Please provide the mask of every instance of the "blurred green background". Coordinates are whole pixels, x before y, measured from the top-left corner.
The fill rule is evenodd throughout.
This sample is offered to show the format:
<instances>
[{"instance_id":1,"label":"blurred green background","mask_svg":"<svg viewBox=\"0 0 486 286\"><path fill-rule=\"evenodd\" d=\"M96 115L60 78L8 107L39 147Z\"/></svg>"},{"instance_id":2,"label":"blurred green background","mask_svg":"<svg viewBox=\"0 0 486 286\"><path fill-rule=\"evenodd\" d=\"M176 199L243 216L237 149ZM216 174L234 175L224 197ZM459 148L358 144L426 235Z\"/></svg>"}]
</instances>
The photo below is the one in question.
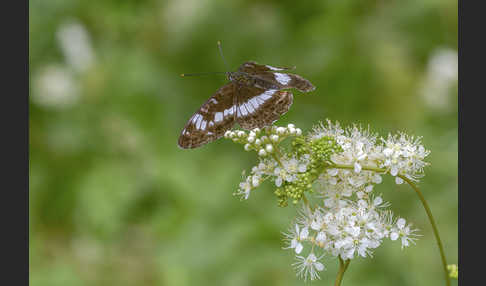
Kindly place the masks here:
<instances>
[{"instance_id":1,"label":"blurred green background","mask_svg":"<svg viewBox=\"0 0 486 286\"><path fill-rule=\"evenodd\" d=\"M383 135L400 130L423 137L423 144L432 151L427 160L431 163L420 185L436 218L449 263L457 263L458 246L457 165L457 0L369 1L344 0L302 1L146 0L142 1L30 0L30 31L30 283L35 286L80 285L304 285L292 269L293 253L283 249L281 230L286 231L296 213L296 207L279 208L270 185L263 185L244 203L232 196L241 179L241 171L255 165L256 157L227 140L220 140L194 150L181 150L176 144L180 131L193 112L227 80L223 76L179 77L180 73L226 71L215 42L221 39L226 59L233 70L246 60L278 66L297 66L296 72L310 80L318 88L308 95L294 91L294 105L276 124L292 123L306 131L323 119L339 120L343 125L360 123ZM444 285L440 259L431 228L419 200L409 187L395 184L389 177L375 190L391 203L395 213L414 223L422 235L416 245L402 251L397 243L387 241L375 251L373 259L353 259L344 279L344 285ZM325 259L327 269L313 285L332 285L337 271L337 259Z\"/></svg>"}]
</instances>

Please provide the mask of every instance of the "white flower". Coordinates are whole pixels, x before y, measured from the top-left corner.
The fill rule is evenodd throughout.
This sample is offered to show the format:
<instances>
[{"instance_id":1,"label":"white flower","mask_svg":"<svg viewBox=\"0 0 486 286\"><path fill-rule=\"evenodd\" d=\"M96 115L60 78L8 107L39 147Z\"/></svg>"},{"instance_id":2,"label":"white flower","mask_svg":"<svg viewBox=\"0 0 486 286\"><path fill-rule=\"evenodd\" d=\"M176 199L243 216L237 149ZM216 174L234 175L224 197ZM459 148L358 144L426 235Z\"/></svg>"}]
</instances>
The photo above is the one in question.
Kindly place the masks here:
<instances>
[{"instance_id":1,"label":"white flower","mask_svg":"<svg viewBox=\"0 0 486 286\"><path fill-rule=\"evenodd\" d=\"M318 274L318 272L324 270L325 268L324 266L319 260L314 253L310 253L306 258L302 256L296 256L297 262L293 264L295 267L297 271L297 275L305 279L306 281L309 277L311 281L312 280L318 279L320 278Z\"/></svg>"},{"instance_id":2,"label":"white flower","mask_svg":"<svg viewBox=\"0 0 486 286\"><path fill-rule=\"evenodd\" d=\"M285 234L288 240L289 238L290 242L290 246L286 248L295 249L296 254L300 254L303 248L303 244L301 243L302 241L307 239L309 234L309 231L307 227L304 227L301 231L298 224L295 224L295 228L293 230L292 229L290 234Z\"/></svg>"},{"instance_id":3,"label":"white flower","mask_svg":"<svg viewBox=\"0 0 486 286\"><path fill-rule=\"evenodd\" d=\"M396 177L395 180L396 184L403 184L404 182L404 180L402 178L398 177Z\"/></svg>"},{"instance_id":4,"label":"white flower","mask_svg":"<svg viewBox=\"0 0 486 286\"><path fill-rule=\"evenodd\" d=\"M274 171L274 175L276 176L275 181L276 186L279 187L281 186L283 182L292 182L296 180L298 173L303 173L307 171L307 165L310 160L308 156L304 156L299 160L294 157L289 159L284 158L280 159L283 166L276 167Z\"/></svg>"},{"instance_id":5,"label":"white flower","mask_svg":"<svg viewBox=\"0 0 486 286\"><path fill-rule=\"evenodd\" d=\"M247 200L250 194L252 187L252 177L250 176L249 175L245 181L240 183L238 191L237 190L236 195L238 195L243 199Z\"/></svg>"},{"instance_id":6,"label":"white flower","mask_svg":"<svg viewBox=\"0 0 486 286\"><path fill-rule=\"evenodd\" d=\"M259 175L253 175L252 178L252 183L253 187L258 187L260 183L260 179L261 179Z\"/></svg>"},{"instance_id":7,"label":"white flower","mask_svg":"<svg viewBox=\"0 0 486 286\"><path fill-rule=\"evenodd\" d=\"M322 248L323 245L326 241L327 237L325 232L324 231L320 231L317 235L315 239L319 244Z\"/></svg>"},{"instance_id":8,"label":"white flower","mask_svg":"<svg viewBox=\"0 0 486 286\"><path fill-rule=\"evenodd\" d=\"M401 218L397 220L396 224L396 228L394 228L390 234L390 239L392 240L396 240L401 237L401 248L408 247L410 244L410 242L415 243L416 238L411 236L417 236L413 233L417 231L416 229L411 229L409 225L407 227L406 223L406 219Z\"/></svg>"},{"instance_id":9,"label":"white flower","mask_svg":"<svg viewBox=\"0 0 486 286\"><path fill-rule=\"evenodd\" d=\"M338 173L338 169L332 168L333 169L328 169L327 172L330 176L336 176Z\"/></svg>"}]
</instances>

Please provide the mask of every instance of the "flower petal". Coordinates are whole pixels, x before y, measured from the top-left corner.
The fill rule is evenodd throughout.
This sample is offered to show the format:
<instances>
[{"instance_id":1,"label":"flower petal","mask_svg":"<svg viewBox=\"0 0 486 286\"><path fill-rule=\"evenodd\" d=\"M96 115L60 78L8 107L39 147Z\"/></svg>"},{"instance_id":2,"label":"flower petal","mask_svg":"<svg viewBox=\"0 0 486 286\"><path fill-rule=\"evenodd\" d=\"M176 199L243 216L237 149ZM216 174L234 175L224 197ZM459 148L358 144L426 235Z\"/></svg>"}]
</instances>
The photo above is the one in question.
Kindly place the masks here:
<instances>
[{"instance_id":1,"label":"flower petal","mask_svg":"<svg viewBox=\"0 0 486 286\"><path fill-rule=\"evenodd\" d=\"M298 254L300 254L303 249L303 245L300 243L299 242L295 248L295 252Z\"/></svg>"}]
</instances>

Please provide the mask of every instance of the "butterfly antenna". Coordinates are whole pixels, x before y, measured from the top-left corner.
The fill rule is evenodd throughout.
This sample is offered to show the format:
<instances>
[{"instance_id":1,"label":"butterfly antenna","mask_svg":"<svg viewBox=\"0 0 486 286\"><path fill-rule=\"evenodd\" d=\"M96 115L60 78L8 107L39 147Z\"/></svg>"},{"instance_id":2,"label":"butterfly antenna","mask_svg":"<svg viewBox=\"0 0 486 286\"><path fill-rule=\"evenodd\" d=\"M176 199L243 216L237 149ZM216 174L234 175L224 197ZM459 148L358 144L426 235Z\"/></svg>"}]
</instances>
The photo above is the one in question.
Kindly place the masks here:
<instances>
[{"instance_id":1,"label":"butterfly antenna","mask_svg":"<svg viewBox=\"0 0 486 286\"><path fill-rule=\"evenodd\" d=\"M227 70L229 71L229 66L224 57L223 54L222 48L221 41L218 41L217 43L220 54L223 60Z\"/></svg>"},{"instance_id":2,"label":"butterfly antenna","mask_svg":"<svg viewBox=\"0 0 486 286\"><path fill-rule=\"evenodd\" d=\"M192 76L208 75L219 74L226 74L226 72L203 72L201 73L184 73L180 75L181 77Z\"/></svg>"}]
</instances>

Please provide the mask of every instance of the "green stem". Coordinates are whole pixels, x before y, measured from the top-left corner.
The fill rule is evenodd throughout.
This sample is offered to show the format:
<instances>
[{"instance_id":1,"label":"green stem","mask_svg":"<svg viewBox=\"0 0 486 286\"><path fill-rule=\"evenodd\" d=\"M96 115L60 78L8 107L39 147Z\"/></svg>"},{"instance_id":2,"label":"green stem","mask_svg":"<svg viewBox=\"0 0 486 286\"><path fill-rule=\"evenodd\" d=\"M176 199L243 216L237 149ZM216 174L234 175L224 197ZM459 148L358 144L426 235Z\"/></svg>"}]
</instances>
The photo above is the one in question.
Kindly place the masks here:
<instances>
[{"instance_id":1,"label":"green stem","mask_svg":"<svg viewBox=\"0 0 486 286\"><path fill-rule=\"evenodd\" d=\"M302 198L306 206L310 207L310 205L306 197L304 196L306 195L302 195Z\"/></svg>"},{"instance_id":2,"label":"green stem","mask_svg":"<svg viewBox=\"0 0 486 286\"><path fill-rule=\"evenodd\" d=\"M282 157L282 155L280 151L279 152L278 144L274 144L273 142L271 143L273 147L276 154L280 157Z\"/></svg>"},{"instance_id":3,"label":"green stem","mask_svg":"<svg viewBox=\"0 0 486 286\"><path fill-rule=\"evenodd\" d=\"M285 169L279 158L279 157L283 157L282 156L279 150L277 145L272 143L271 143L274 149L274 152L271 153L272 156L277 162L279 164L281 168Z\"/></svg>"},{"instance_id":4,"label":"green stem","mask_svg":"<svg viewBox=\"0 0 486 286\"><path fill-rule=\"evenodd\" d=\"M340 286L343 278L344 273L347 269L349 265L350 261L348 258L345 263L339 255L339 269L334 285L336 286Z\"/></svg>"},{"instance_id":5,"label":"green stem","mask_svg":"<svg viewBox=\"0 0 486 286\"><path fill-rule=\"evenodd\" d=\"M302 194L302 199L304 203L304 205L310 209L312 212L314 209L310 204L308 200L305 196L306 195Z\"/></svg>"},{"instance_id":6,"label":"green stem","mask_svg":"<svg viewBox=\"0 0 486 286\"><path fill-rule=\"evenodd\" d=\"M283 164L281 162L277 156L276 157L275 153L270 154L272 155L272 156L277 162L281 168L284 168Z\"/></svg>"},{"instance_id":7,"label":"green stem","mask_svg":"<svg viewBox=\"0 0 486 286\"><path fill-rule=\"evenodd\" d=\"M429 218L430 222L432 226L435 237L439 248L445 275L446 283L447 286L450 286L450 281L449 272L448 272L446 259L439 233L430 209L424 197L417 186L409 179L405 176L399 175L399 177L405 181L412 187L419 197Z\"/></svg>"},{"instance_id":8,"label":"green stem","mask_svg":"<svg viewBox=\"0 0 486 286\"><path fill-rule=\"evenodd\" d=\"M408 178L402 175L397 175L402 179L409 184L419 197L428 216L428 218L432 227L440 253L446 280L446 285L450 286L450 280L445 254L438 230L434 219L431 211L424 197L417 186ZM369 167L363 166L362 170L374 171L380 173L385 173L386 169L374 167ZM354 166L339 164L335 164L330 167L336 168L345 169L354 169Z\"/></svg>"}]
</instances>

